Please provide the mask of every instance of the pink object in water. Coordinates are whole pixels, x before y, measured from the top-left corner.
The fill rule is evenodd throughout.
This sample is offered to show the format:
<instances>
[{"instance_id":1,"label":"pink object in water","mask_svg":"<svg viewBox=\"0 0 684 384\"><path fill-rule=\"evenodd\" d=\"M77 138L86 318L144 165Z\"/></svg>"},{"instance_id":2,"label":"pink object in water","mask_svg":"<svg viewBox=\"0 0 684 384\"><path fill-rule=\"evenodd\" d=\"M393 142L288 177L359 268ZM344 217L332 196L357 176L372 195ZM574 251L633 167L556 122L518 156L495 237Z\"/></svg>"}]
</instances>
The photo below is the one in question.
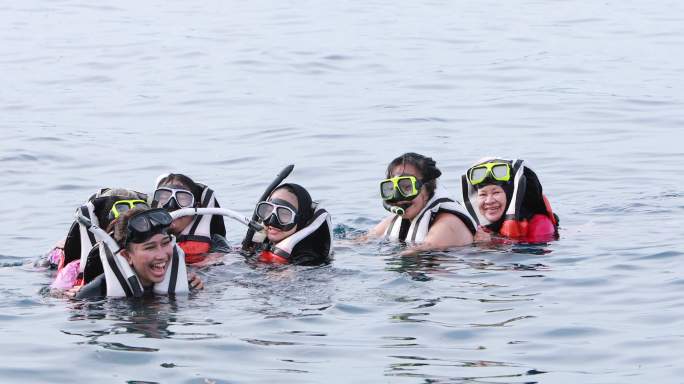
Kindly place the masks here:
<instances>
[{"instance_id":1,"label":"pink object in water","mask_svg":"<svg viewBox=\"0 0 684 384\"><path fill-rule=\"evenodd\" d=\"M47 258L50 264L56 266L60 265L61 262L64 257L64 252L63 248L55 247L47 254Z\"/></svg>"},{"instance_id":2,"label":"pink object in water","mask_svg":"<svg viewBox=\"0 0 684 384\"><path fill-rule=\"evenodd\" d=\"M56 289L69 289L75 286L78 279L80 263L80 260L74 260L58 271L55 279L51 285L51 288Z\"/></svg>"}]
</instances>

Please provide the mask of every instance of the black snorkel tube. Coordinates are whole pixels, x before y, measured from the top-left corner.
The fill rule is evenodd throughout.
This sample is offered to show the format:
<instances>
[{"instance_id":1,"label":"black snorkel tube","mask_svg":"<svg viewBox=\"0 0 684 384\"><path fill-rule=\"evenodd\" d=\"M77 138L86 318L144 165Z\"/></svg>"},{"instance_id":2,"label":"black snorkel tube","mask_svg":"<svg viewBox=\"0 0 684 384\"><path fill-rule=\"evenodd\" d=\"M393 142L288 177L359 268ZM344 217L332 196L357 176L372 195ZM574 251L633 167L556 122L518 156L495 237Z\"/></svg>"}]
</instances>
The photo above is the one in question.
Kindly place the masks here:
<instances>
[{"instance_id":1,"label":"black snorkel tube","mask_svg":"<svg viewBox=\"0 0 684 384\"><path fill-rule=\"evenodd\" d=\"M275 179L268 186L257 202L263 201L267 199L270 195L292 171L294 168L294 164L290 164L284 168L277 174ZM242 248L243 252L250 252L253 250L254 246L253 238L255 233L254 226L250 225L242 242ZM258 218L255 211L251 219L250 223L256 224Z\"/></svg>"}]
</instances>

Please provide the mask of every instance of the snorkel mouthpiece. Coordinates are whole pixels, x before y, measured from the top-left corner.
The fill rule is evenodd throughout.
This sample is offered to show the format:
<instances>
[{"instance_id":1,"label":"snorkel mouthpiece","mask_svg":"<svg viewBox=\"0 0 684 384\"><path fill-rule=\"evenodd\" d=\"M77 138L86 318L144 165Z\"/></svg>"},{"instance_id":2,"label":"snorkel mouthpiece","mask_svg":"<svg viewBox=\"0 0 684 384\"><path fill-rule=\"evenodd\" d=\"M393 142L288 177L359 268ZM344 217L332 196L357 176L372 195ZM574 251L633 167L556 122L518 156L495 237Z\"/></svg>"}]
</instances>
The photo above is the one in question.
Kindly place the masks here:
<instances>
[{"instance_id":1,"label":"snorkel mouthpiece","mask_svg":"<svg viewBox=\"0 0 684 384\"><path fill-rule=\"evenodd\" d=\"M400 216L403 216L405 213L405 209L399 206L394 206L384 202L383 205L384 208L390 212L396 214Z\"/></svg>"}]
</instances>

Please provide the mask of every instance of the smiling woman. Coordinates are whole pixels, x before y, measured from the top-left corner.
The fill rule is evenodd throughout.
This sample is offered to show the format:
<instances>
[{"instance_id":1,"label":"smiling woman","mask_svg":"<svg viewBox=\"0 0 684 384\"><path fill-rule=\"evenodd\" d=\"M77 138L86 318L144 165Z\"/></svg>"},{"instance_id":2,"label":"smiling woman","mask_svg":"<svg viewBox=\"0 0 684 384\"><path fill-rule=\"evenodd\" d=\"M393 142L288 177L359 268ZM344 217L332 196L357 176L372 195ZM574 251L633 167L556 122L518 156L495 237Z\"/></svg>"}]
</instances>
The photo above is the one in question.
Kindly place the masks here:
<instances>
[{"instance_id":1,"label":"smiling woman","mask_svg":"<svg viewBox=\"0 0 684 384\"><path fill-rule=\"evenodd\" d=\"M553 213L550 203L542 191L542 186L535 172L521 160L507 160L496 158L487 158L479 161L470 168L462 178L463 194L466 207L481 225L476 236L476 241L490 241L492 234L530 243L546 242L557 237L558 217Z\"/></svg>"},{"instance_id":2,"label":"smiling woman","mask_svg":"<svg viewBox=\"0 0 684 384\"><path fill-rule=\"evenodd\" d=\"M120 255L125 259L131 272L129 276L116 265L114 259L116 251L103 246L109 252L103 261L105 272L80 289L73 289L70 293L79 299L83 298L108 295L114 288L111 284L119 284L122 290L128 295L128 288L135 288L138 284L142 289L141 294L151 294L154 290L155 285L165 282L170 283L170 288L164 288L167 292L172 293L174 289L175 278L167 279L171 268L175 268L177 273L178 256L175 252L175 245L172 238L168 233L169 227L172 221L171 216L163 209L133 208L120 215L114 226L114 239L120 248ZM190 289L203 289L203 283L196 274L188 274L188 280ZM137 280L136 284L130 284L130 278ZM178 272L178 279L184 278ZM126 275L127 279L122 279L122 275Z\"/></svg>"}]
</instances>

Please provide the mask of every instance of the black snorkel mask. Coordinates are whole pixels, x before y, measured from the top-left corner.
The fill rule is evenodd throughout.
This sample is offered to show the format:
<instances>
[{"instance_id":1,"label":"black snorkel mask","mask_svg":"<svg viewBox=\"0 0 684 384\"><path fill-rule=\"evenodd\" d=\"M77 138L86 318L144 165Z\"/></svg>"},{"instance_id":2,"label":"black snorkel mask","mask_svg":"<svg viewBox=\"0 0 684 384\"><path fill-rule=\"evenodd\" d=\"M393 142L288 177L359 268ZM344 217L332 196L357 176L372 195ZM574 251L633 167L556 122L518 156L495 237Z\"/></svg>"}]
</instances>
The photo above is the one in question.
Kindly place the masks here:
<instances>
[{"instance_id":1,"label":"black snorkel mask","mask_svg":"<svg viewBox=\"0 0 684 384\"><path fill-rule=\"evenodd\" d=\"M269 201L262 201L258 203L255 209L256 216L261 220L264 225L273 227L283 231L288 231L292 229L297 225L298 215L297 209L290 203L284 200L275 198Z\"/></svg>"},{"instance_id":2,"label":"black snorkel mask","mask_svg":"<svg viewBox=\"0 0 684 384\"><path fill-rule=\"evenodd\" d=\"M169 213L164 208L157 208L147 210L137 213L129 218L126 229L126 235L123 246L125 247L130 243L142 243L146 241L156 234L167 234L167 230L173 220Z\"/></svg>"}]
</instances>

